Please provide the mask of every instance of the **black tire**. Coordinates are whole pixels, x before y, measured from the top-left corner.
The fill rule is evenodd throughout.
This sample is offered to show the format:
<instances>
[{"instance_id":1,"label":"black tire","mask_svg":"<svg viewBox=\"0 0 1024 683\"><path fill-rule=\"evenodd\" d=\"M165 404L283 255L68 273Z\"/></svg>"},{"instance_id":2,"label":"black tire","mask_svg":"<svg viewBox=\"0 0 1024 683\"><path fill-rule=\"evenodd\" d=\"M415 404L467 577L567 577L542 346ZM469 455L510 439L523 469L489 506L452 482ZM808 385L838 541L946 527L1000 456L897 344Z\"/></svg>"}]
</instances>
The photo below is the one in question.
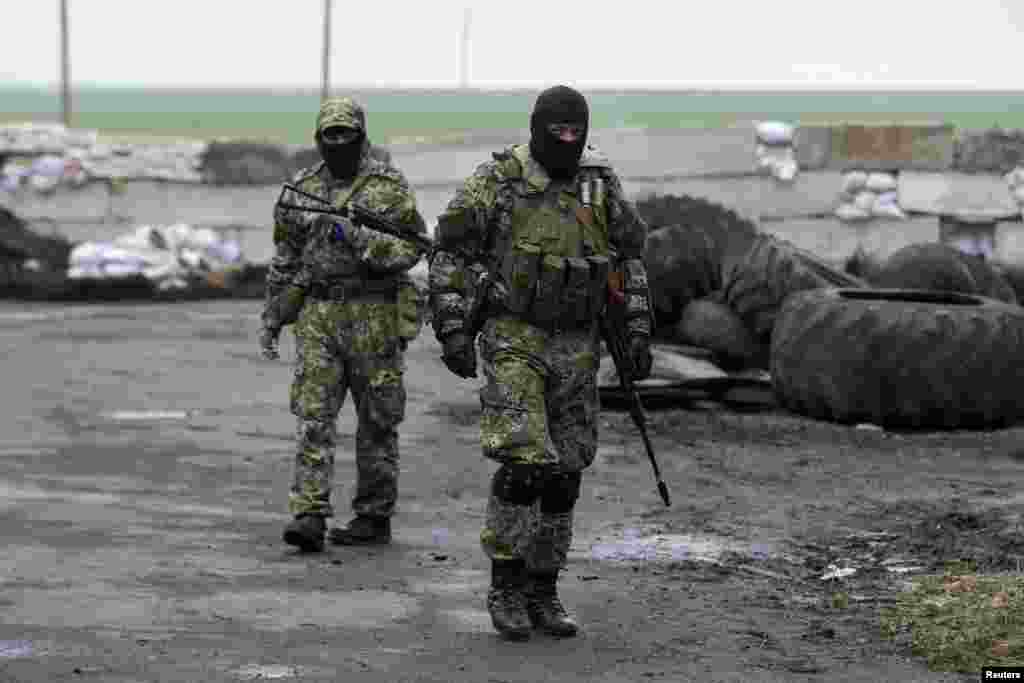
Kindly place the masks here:
<instances>
[{"instance_id":1,"label":"black tire","mask_svg":"<svg viewBox=\"0 0 1024 683\"><path fill-rule=\"evenodd\" d=\"M780 310L772 337L770 368L773 386L781 405L794 412L816 418L845 423L867 422L890 428L919 429L983 429L1004 427L1024 420L1024 401L1020 401L1020 388L1024 382L1024 308L980 296L937 291L869 289L824 289L793 294Z\"/></svg>"},{"instance_id":2,"label":"black tire","mask_svg":"<svg viewBox=\"0 0 1024 683\"><path fill-rule=\"evenodd\" d=\"M789 242L768 234L762 234L757 236L746 255L725 277L724 300L743 321L758 343L768 346L779 309L787 297L796 292L813 289L834 287L849 288L865 288L868 284L859 278L832 267L809 252L801 249Z\"/></svg>"},{"instance_id":3,"label":"black tire","mask_svg":"<svg viewBox=\"0 0 1024 683\"><path fill-rule=\"evenodd\" d=\"M767 350L757 343L742 321L732 309L720 302L705 298L692 301L684 309L680 320L675 327L675 340L679 343L704 348L712 352L717 364L728 370L756 365L767 368Z\"/></svg>"},{"instance_id":4,"label":"black tire","mask_svg":"<svg viewBox=\"0 0 1024 683\"><path fill-rule=\"evenodd\" d=\"M683 309L693 299L701 298L722 288L723 272L746 253L758 232L757 225L721 205L706 200L685 195L651 195L636 202L636 209L649 228L645 259L657 323L661 332L670 336L672 328L679 320Z\"/></svg>"},{"instance_id":5,"label":"black tire","mask_svg":"<svg viewBox=\"0 0 1024 683\"><path fill-rule=\"evenodd\" d=\"M939 243L922 243L908 245L893 253L869 279L873 287L884 288L920 289L975 294L1011 303L1017 303L1017 296L1008 282L991 263L979 256L964 253L950 245Z\"/></svg>"},{"instance_id":6,"label":"black tire","mask_svg":"<svg viewBox=\"0 0 1024 683\"><path fill-rule=\"evenodd\" d=\"M645 260L655 319L658 328L655 332L656 336L671 335L673 326L680 320L683 311L690 302L705 296L720 286L719 264L715 260L713 243L705 232L698 228L686 229L681 226L671 226L650 232L646 244Z\"/></svg>"}]
</instances>

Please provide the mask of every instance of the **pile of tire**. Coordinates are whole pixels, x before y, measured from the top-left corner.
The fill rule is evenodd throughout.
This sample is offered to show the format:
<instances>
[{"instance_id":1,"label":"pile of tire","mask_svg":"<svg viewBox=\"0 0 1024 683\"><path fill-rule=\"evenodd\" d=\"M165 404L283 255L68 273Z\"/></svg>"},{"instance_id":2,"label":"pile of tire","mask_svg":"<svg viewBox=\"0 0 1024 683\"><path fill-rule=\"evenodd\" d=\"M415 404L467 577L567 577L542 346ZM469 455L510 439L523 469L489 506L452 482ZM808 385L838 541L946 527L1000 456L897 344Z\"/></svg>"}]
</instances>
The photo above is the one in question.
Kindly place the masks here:
<instances>
[{"instance_id":1,"label":"pile of tire","mask_svg":"<svg viewBox=\"0 0 1024 683\"><path fill-rule=\"evenodd\" d=\"M656 323L656 337L667 341L703 347L714 352L718 363L726 368L767 367L771 333L777 312L785 299L793 292L824 287L866 287L865 281L830 266L812 254L770 234L761 233L755 223L718 204L685 195L653 195L635 202L638 212L650 228L645 255Z\"/></svg>"},{"instance_id":2,"label":"pile of tire","mask_svg":"<svg viewBox=\"0 0 1024 683\"><path fill-rule=\"evenodd\" d=\"M915 289L954 292L978 295L1011 303L1018 303L1017 294L999 267L981 256L965 253L951 245L940 243L920 243L908 245L895 252L881 264L873 268L868 268L864 274L866 280L874 287L888 289Z\"/></svg>"},{"instance_id":3,"label":"pile of tire","mask_svg":"<svg viewBox=\"0 0 1024 683\"><path fill-rule=\"evenodd\" d=\"M1019 400L1019 388L1024 380L1024 307L987 297L940 290L831 288L800 292L788 298L777 315L771 343L770 372L778 403L797 414L843 423L870 423L892 429L995 429L1024 421L1024 402Z\"/></svg>"}]
</instances>

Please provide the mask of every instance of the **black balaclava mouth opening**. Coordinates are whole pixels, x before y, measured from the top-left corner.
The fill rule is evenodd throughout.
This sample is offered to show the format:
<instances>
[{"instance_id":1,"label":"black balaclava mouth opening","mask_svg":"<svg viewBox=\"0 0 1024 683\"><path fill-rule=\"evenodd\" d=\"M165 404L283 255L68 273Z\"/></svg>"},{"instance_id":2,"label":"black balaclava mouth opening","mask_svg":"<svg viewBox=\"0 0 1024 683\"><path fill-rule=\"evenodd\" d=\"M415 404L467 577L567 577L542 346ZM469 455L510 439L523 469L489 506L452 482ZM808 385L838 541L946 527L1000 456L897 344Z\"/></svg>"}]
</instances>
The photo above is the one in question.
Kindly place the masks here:
<instances>
[{"instance_id":1,"label":"black balaclava mouth opening","mask_svg":"<svg viewBox=\"0 0 1024 683\"><path fill-rule=\"evenodd\" d=\"M579 161L585 146L589 127L589 111L587 103L582 94L571 88L559 85L545 90L538 96L530 122L531 137L530 142L530 153L553 178L573 178L579 169ZM547 130L547 126L560 123L579 125L583 126L583 134L574 143L564 142Z\"/></svg>"}]
</instances>

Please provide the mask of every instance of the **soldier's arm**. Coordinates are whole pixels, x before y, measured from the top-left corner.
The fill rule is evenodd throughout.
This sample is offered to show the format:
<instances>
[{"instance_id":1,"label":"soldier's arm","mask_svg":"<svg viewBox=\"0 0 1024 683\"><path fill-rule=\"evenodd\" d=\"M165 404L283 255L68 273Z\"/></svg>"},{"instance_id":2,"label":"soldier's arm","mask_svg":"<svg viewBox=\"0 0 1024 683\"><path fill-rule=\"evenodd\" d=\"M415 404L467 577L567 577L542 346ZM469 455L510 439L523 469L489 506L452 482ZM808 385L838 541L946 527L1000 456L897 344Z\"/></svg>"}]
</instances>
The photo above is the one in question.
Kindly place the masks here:
<instances>
[{"instance_id":1,"label":"soldier's arm","mask_svg":"<svg viewBox=\"0 0 1024 683\"><path fill-rule=\"evenodd\" d=\"M261 317L264 327L271 329L278 329L294 321L302 302L305 274L302 268L302 255L308 236L308 226L301 212L291 209L283 209L275 204L273 237L274 253L270 262L265 283L265 306Z\"/></svg>"},{"instance_id":2,"label":"soldier's arm","mask_svg":"<svg viewBox=\"0 0 1024 683\"><path fill-rule=\"evenodd\" d=\"M618 177L610 171L604 174L606 185L606 204L611 243L617 252L619 265L624 275L624 291L626 299L626 325L629 334L651 336L652 320L650 294L644 257L648 228L631 201L626 197Z\"/></svg>"},{"instance_id":3,"label":"soldier's arm","mask_svg":"<svg viewBox=\"0 0 1024 683\"><path fill-rule=\"evenodd\" d=\"M414 194L402 175L395 171L392 177L371 181L360 194L359 203L382 218L402 228L410 234L426 235L426 225L417 207ZM412 242L362 226L360 230L363 239L359 245L362 263L374 273L397 274L410 270L426 253L423 249Z\"/></svg>"},{"instance_id":4,"label":"soldier's arm","mask_svg":"<svg viewBox=\"0 0 1024 683\"><path fill-rule=\"evenodd\" d=\"M440 341L463 330L470 288L475 286L475 271L470 267L479 265L483 258L488 227L488 216L496 197L497 182L490 163L484 163L461 186L438 219L435 237L436 249L429 268L429 303L432 313L432 324L436 338Z\"/></svg>"}]
</instances>

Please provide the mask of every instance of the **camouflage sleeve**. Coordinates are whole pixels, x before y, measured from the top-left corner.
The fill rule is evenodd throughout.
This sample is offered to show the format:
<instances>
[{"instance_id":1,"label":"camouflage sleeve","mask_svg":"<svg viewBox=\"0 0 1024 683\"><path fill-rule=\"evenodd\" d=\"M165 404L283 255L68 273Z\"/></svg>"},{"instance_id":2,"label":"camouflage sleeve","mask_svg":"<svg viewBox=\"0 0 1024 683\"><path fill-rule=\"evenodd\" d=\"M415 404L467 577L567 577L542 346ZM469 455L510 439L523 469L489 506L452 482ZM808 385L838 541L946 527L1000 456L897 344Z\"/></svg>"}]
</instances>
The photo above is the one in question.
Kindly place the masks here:
<instances>
[{"instance_id":1,"label":"camouflage sleeve","mask_svg":"<svg viewBox=\"0 0 1024 683\"><path fill-rule=\"evenodd\" d=\"M301 302L296 300L303 286L306 275L303 271L302 256L308 235L308 224L304 221L300 212L281 208L275 204L273 238L274 252L269 265L265 283L265 304L261 318L264 326L271 329L279 329L293 321Z\"/></svg>"},{"instance_id":2,"label":"camouflage sleeve","mask_svg":"<svg viewBox=\"0 0 1024 683\"><path fill-rule=\"evenodd\" d=\"M616 252L625 277L624 286L626 305L627 328L631 335L650 335L653 327L649 288L644 257L648 227L630 200L626 197L618 177L612 171L605 174L606 186L606 203L611 243Z\"/></svg>"},{"instance_id":3,"label":"camouflage sleeve","mask_svg":"<svg viewBox=\"0 0 1024 683\"><path fill-rule=\"evenodd\" d=\"M488 227L488 216L496 200L497 184L492 161L479 166L460 188L439 217L435 237L437 247L429 268L429 303L432 314L432 325L437 339L443 342L449 335L462 331L470 289L475 283L480 263L483 259Z\"/></svg>"},{"instance_id":4,"label":"camouflage sleeve","mask_svg":"<svg viewBox=\"0 0 1024 683\"><path fill-rule=\"evenodd\" d=\"M384 219L411 233L425 235L427 231L425 223L416 205L415 196L403 177L395 172L395 178L375 180L368 184L361 193L360 204ZM398 274L409 270L424 256L424 250L412 242L368 228L362 227L361 231L365 242L360 245L361 261L371 272L383 274Z\"/></svg>"}]
</instances>

